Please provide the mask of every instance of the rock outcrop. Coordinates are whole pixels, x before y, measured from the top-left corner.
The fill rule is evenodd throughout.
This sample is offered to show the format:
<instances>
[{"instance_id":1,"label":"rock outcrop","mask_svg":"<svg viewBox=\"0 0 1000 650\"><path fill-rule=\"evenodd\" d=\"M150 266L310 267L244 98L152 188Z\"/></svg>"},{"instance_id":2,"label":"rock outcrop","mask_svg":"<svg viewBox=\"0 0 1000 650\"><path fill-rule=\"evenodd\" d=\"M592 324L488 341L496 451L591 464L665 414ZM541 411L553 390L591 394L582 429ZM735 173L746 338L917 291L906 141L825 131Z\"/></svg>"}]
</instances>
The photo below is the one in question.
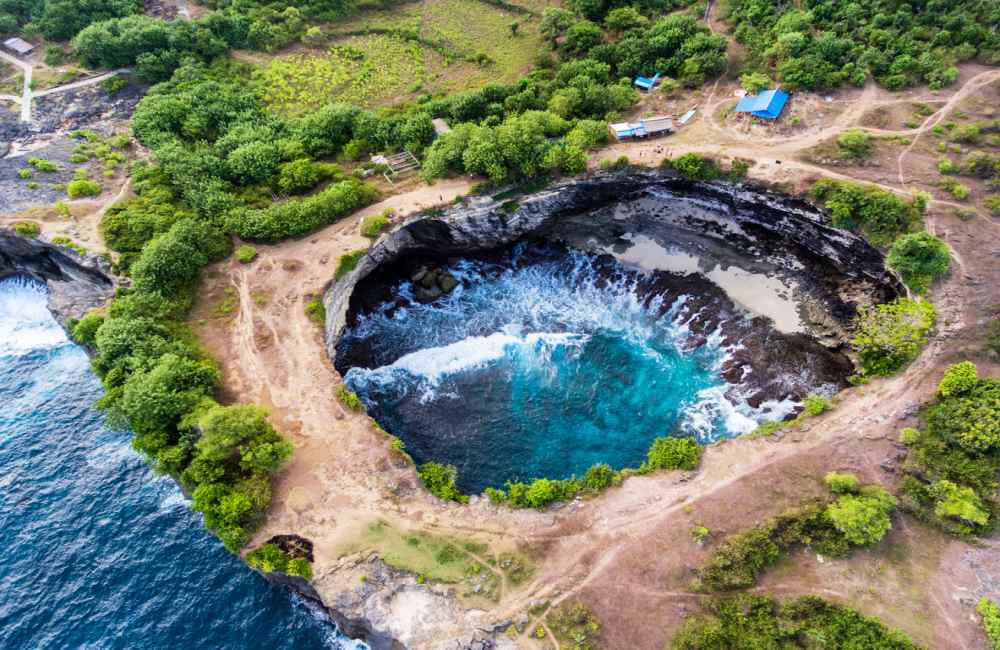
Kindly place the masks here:
<instances>
[{"instance_id":1,"label":"rock outcrop","mask_svg":"<svg viewBox=\"0 0 1000 650\"><path fill-rule=\"evenodd\" d=\"M628 242L622 237L639 233L692 256L705 265L736 266L748 272L779 278L794 291L798 311L806 332L834 347L844 341L858 305L888 301L904 291L899 279L885 267L883 256L859 236L831 226L825 212L802 200L743 184L694 182L655 171L632 171L615 173L600 173L560 182L540 192L520 197L515 204L480 196L450 208L438 216L414 216L376 243L348 276L333 284L323 297L326 310L326 343L331 359L336 356L336 344L366 291L353 291L369 277L409 257L432 255L441 258L489 251L519 241L531 239L554 241L579 249L603 253Z\"/></svg>"},{"instance_id":2,"label":"rock outcrop","mask_svg":"<svg viewBox=\"0 0 1000 650\"><path fill-rule=\"evenodd\" d=\"M22 237L7 229L0 229L0 279L14 275L24 275L46 284L48 288L48 306L59 323L65 327L69 318L79 318L92 309L104 305L114 292L115 286L108 261L94 255L81 255L73 250L36 239Z\"/></svg>"}]
</instances>

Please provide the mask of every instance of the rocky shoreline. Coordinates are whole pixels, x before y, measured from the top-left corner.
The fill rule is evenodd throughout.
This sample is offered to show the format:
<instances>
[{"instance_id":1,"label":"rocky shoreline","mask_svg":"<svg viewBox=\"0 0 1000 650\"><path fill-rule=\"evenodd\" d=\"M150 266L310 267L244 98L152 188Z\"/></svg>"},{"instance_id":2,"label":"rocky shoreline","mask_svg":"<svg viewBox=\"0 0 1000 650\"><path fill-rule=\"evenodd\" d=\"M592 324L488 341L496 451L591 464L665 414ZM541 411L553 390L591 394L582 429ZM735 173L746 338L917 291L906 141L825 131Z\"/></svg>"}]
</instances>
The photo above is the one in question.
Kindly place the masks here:
<instances>
[{"instance_id":1,"label":"rocky shoreline","mask_svg":"<svg viewBox=\"0 0 1000 650\"><path fill-rule=\"evenodd\" d=\"M66 329L69 319L80 318L92 309L103 306L115 291L116 283L112 276L110 262L93 254L82 255L71 249L36 239L19 236L10 229L0 228L0 279L16 275L28 276L48 286L48 306L58 323Z\"/></svg>"}]
</instances>

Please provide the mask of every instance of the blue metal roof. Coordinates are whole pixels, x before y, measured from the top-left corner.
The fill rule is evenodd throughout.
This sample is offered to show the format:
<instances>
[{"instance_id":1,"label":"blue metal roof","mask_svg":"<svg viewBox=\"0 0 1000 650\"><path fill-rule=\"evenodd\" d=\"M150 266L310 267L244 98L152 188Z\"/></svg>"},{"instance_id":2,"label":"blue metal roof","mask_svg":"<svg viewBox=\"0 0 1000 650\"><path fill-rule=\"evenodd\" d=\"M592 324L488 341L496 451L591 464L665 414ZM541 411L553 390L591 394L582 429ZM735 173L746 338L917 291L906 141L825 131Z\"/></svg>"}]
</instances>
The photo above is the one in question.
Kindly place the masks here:
<instances>
[{"instance_id":1,"label":"blue metal roof","mask_svg":"<svg viewBox=\"0 0 1000 650\"><path fill-rule=\"evenodd\" d=\"M789 97L787 93L778 89L773 89L761 92L757 95L748 95L741 99L736 107L736 113L750 113L755 116L767 119L778 119Z\"/></svg>"}]
</instances>

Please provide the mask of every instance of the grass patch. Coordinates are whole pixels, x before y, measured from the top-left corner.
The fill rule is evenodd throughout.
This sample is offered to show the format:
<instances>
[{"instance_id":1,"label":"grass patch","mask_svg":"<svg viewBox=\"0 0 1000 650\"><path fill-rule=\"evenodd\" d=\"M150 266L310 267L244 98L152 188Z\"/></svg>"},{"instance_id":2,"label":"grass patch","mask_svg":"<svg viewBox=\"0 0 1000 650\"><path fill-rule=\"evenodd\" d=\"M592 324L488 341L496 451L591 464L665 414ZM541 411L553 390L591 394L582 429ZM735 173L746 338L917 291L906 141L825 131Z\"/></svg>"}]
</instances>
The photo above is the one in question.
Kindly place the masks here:
<instances>
[{"instance_id":1,"label":"grass patch","mask_svg":"<svg viewBox=\"0 0 1000 650\"><path fill-rule=\"evenodd\" d=\"M334 275L336 280L340 280L346 275L355 269L360 260L366 252L366 249L359 249L342 255L339 259Z\"/></svg>"},{"instance_id":2,"label":"grass patch","mask_svg":"<svg viewBox=\"0 0 1000 650\"><path fill-rule=\"evenodd\" d=\"M359 397L345 385L342 384L337 387L336 392L337 399L348 409L357 412L361 412L365 410L365 408Z\"/></svg>"},{"instance_id":3,"label":"grass patch","mask_svg":"<svg viewBox=\"0 0 1000 650\"><path fill-rule=\"evenodd\" d=\"M41 231L40 225L34 222L26 221L14 223L13 229L15 233L22 237L31 238L37 237Z\"/></svg>"},{"instance_id":4,"label":"grass patch","mask_svg":"<svg viewBox=\"0 0 1000 650\"><path fill-rule=\"evenodd\" d=\"M313 322L321 327L325 325L326 315L325 305L322 300L322 295L305 302L304 310L308 318Z\"/></svg>"},{"instance_id":5,"label":"grass patch","mask_svg":"<svg viewBox=\"0 0 1000 650\"><path fill-rule=\"evenodd\" d=\"M575 650L597 650L602 627L598 618L580 602L566 602L549 611L545 618L550 630L557 640L560 648L571 648Z\"/></svg>"},{"instance_id":6,"label":"grass patch","mask_svg":"<svg viewBox=\"0 0 1000 650\"><path fill-rule=\"evenodd\" d=\"M257 250L253 245L244 244L237 248L235 252L236 259L241 263L248 264L256 258L258 254Z\"/></svg>"},{"instance_id":7,"label":"grass patch","mask_svg":"<svg viewBox=\"0 0 1000 650\"><path fill-rule=\"evenodd\" d=\"M387 209L380 213L366 216L361 222L360 231L362 236L373 239L377 238L389 223L393 215L393 209Z\"/></svg>"}]
</instances>

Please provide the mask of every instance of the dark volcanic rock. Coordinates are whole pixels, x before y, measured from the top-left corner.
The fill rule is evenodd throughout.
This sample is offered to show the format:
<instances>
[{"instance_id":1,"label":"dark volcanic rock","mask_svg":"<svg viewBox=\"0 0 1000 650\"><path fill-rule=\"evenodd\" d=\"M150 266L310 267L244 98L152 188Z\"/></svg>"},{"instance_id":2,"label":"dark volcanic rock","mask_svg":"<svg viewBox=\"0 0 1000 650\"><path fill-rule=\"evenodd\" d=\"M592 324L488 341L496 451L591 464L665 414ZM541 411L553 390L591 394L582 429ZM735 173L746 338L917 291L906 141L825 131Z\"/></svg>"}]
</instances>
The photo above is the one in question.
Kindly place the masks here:
<instances>
[{"instance_id":1,"label":"dark volcanic rock","mask_svg":"<svg viewBox=\"0 0 1000 650\"><path fill-rule=\"evenodd\" d=\"M7 229L0 229L0 279L14 275L26 275L46 284L48 288L48 304L56 319L64 326L69 318L79 318L91 309L102 306L114 292L115 284L111 277L110 266L105 260L93 255L80 255L74 251L36 239L30 239L19 236Z\"/></svg>"},{"instance_id":2,"label":"dark volcanic rock","mask_svg":"<svg viewBox=\"0 0 1000 650\"><path fill-rule=\"evenodd\" d=\"M885 267L882 255L858 236L830 225L824 212L799 199L741 185L693 182L651 171L631 171L623 173L602 173L565 181L538 193L522 197L513 213L492 198L477 198L434 217L413 217L374 245L350 276L332 285L323 298L327 310L326 339L328 351L340 370L363 364L364 346L357 346L350 359L338 356L337 342L356 314L395 298L385 292L395 279L413 278L417 300L432 301L444 292L441 268L451 255L489 257L517 242L535 240L595 253L612 268L611 251L628 250L638 234L695 261L699 272L646 270L638 289L642 293L663 298L664 309L685 295L680 317L691 332L689 346L701 346L716 336L731 354L721 373L739 397L758 403L800 397L817 388L830 392L842 387L854 368L844 349L858 305L889 301L903 291L900 281ZM769 318L748 311L700 270L733 266L754 277L775 278L788 290L801 327L779 332Z\"/></svg>"}]
</instances>

